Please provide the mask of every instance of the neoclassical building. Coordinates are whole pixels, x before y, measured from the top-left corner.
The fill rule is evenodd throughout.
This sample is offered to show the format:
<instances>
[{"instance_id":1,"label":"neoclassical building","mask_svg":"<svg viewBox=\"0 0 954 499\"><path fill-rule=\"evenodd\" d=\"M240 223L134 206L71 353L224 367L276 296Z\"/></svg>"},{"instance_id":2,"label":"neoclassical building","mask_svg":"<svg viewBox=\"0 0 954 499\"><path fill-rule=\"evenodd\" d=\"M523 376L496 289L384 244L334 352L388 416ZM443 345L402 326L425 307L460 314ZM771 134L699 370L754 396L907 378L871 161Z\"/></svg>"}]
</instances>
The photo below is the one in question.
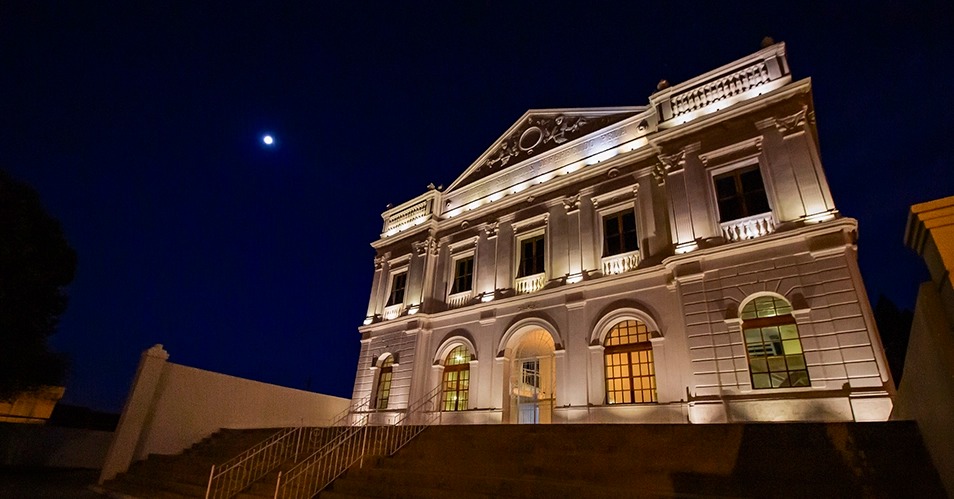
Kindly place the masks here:
<instances>
[{"instance_id":1,"label":"neoclassical building","mask_svg":"<svg viewBox=\"0 0 954 499\"><path fill-rule=\"evenodd\" d=\"M377 253L353 395L353 402L379 419L391 418L428 394L438 393L442 423L685 422L887 420L894 390L857 263L857 222L836 210L820 159L810 79L792 80L782 42L678 85L661 84L644 107L529 110L444 190L436 188L384 212L381 237L372 244Z\"/></svg>"}]
</instances>

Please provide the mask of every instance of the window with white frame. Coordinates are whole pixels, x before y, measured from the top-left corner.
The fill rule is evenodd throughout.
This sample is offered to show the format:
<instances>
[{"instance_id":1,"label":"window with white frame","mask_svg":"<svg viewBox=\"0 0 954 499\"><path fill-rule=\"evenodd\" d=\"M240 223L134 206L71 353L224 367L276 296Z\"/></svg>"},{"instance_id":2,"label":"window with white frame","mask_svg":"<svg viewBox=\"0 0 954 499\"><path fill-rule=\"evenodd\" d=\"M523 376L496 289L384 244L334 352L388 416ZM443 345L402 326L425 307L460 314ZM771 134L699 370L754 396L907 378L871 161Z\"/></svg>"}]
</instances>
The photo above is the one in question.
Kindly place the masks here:
<instances>
[{"instance_id":1,"label":"window with white frame","mask_svg":"<svg viewBox=\"0 0 954 499\"><path fill-rule=\"evenodd\" d=\"M717 212L718 224L723 237L728 243L760 237L775 232L776 223L770 201L769 190L757 159L754 157L742 163L715 168L710 171L712 200Z\"/></svg>"},{"instance_id":2,"label":"window with white frame","mask_svg":"<svg viewBox=\"0 0 954 499\"><path fill-rule=\"evenodd\" d=\"M461 345L454 348L444 359L444 368L442 378L442 390L441 411L462 411L468 409L471 352L465 346Z\"/></svg>"},{"instance_id":3,"label":"window with white frame","mask_svg":"<svg viewBox=\"0 0 954 499\"><path fill-rule=\"evenodd\" d=\"M545 235L541 232L531 236L527 236L520 239L518 245L518 272L517 277L526 277L541 273L545 273Z\"/></svg>"},{"instance_id":4,"label":"window with white frame","mask_svg":"<svg viewBox=\"0 0 954 499\"><path fill-rule=\"evenodd\" d=\"M636 320L625 320L614 325L604 341L605 380L606 390L606 404L657 403L656 384L651 335L644 322Z\"/></svg>"},{"instance_id":5,"label":"window with white frame","mask_svg":"<svg viewBox=\"0 0 954 499\"><path fill-rule=\"evenodd\" d=\"M474 266L474 254L470 254L455 259L453 265L454 271L451 289L451 294L467 292L473 290Z\"/></svg>"},{"instance_id":6,"label":"window with white frame","mask_svg":"<svg viewBox=\"0 0 954 499\"><path fill-rule=\"evenodd\" d=\"M752 384L754 389L763 389L793 387L807 387L811 385L808 370L791 304L784 299L772 296L760 296L747 303L740 313L742 331L747 353Z\"/></svg>"},{"instance_id":7,"label":"window with white frame","mask_svg":"<svg viewBox=\"0 0 954 499\"><path fill-rule=\"evenodd\" d=\"M638 250L638 241L635 211L631 208L620 210L602 217L603 240L603 257L613 256Z\"/></svg>"},{"instance_id":8,"label":"window with white frame","mask_svg":"<svg viewBox=\"0 0 954 499\"><path fill-rule=\"evenodd\" d=\"M766 213L771 211L759 165L758 163L729 171L715 176L714 183L716 199L719 212L719 221L722 223Z\"/></svg>"},{"instance_id":9,"label":"window with white frame","mask_svg":"<svg viewBox=\"0 0 954 499\"><path fill-rule=\"evenodd\" d=\"M515 237L514 242L514 261L515 269L514 289L517 294L533 293L543 288L547 282L547 248L548 244L546 231L547 215L543 214L514 224Z\"/></svg>"},{"instance_id":10,"label":"window with white frame","mask_svg":"<svg viewBox=\"0 0 954 499\"><path fill-rule=\"evenodd\" d=\"M387 306L391 306L403 304L405 296L407 281L407 270L392 274L391 279L390 291L387 303Z\"/></svg>"},{"instance_id":11,"label":"window with white frame","mask_svg":"<svg viewBox=\"0 0 954 499\"><path fill-rule=\"evenodd\" d=\"M378 377L377 388L375 391L375 400L373 404L374 409L383 410L388 408L393 373L394 357L389 354L384 361L380 363L380 372Z\"/></svg>"},{"instance_id":12,"label":"window with white frame","mask_svg":"<svg viewBox=\"0 0 954 499\"><path fill-rule=\"evenodd\" d=\"M598 195L592 198L594 205L597 209L595 222L598 228L601 247L598 251L601 257L602 274L607 275L618 274L631 271L638 267L640 260L637 220L636 195L637 184L632 184L616 190Z\"/></svg>"}]
</instances>

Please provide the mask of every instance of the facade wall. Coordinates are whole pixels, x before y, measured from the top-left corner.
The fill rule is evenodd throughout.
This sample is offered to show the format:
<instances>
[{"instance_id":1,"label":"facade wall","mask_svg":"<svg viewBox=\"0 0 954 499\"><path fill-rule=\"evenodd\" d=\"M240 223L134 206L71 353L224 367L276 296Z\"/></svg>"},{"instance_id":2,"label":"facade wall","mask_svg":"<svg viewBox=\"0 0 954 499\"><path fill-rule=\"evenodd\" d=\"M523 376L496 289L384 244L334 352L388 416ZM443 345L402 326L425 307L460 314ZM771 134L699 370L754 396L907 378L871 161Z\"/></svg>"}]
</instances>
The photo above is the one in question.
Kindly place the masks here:
<instances>
[{"instance_id":1,"label":"facade wall","mask_svg":"<svg viewBox=\"0 0 954 499\"><path fill-rule=\"evenodd\" d=\"M446 356L456 344L471 350L468 414L442 414L442 422L511 422L522 409L520 377L542 365L555 365L555 393L534 393L534 400L546 400L546 422L715 422L761 420L884 420L891 410L893 389L855 258L856 222L837 213L820 163L809 81L791 82L781 44L651 96L649 107L529 112L445 191L434 190L385 212L382 238L372 244L378 253L354 391L355 401L370 396L376 385L375 361L386 351L400 351L400 372L395 368L391 410L400 410L441 384ZM757 297L775 297L788 304L799 335L810 386L752 388L751 348L744 338L740 308ZM639 350L651 352L656 398L646 403L612 404L606 392L605 339L612 326L627 319L646 324L648 335ZM530 150L568 130L567 123L598 123L606 126L539 153ZM545 331L554 346L536 366L520 352L539 331ZM471 285L462 291L454 287L466 259L473 259ZM407 271L408 286L402 302L395 304L396 273ZM635 226L637 246L614 235ZM739 201L726 200L726 186L736 189Z\"/></svg>"}]
</instances>

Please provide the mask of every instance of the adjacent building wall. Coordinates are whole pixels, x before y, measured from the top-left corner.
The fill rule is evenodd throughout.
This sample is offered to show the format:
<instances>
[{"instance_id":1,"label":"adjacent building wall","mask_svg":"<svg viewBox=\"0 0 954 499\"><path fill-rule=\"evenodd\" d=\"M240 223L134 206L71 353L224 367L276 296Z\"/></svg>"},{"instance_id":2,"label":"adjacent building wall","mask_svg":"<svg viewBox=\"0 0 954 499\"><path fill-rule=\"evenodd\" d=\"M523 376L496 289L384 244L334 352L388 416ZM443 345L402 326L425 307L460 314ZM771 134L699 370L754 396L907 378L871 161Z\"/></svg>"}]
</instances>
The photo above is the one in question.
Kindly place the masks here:
<instances>
[{"instance_id":1,"label":"adjacent building wall","mask_svg":"<svg viewBox=\"0 0 954 499\"><path fill-rule=\"evenodd\" d=\"M333 417L346 409L351 401L347 399L278 386L170 363L161 345L156 345L143 353L139 368L99 479L105 481L126 470L132 462L146 458L150 454L175 454L222 428L256 428L327 425Z\"/></svg>"},{"instance_id":2,"label":"adjacent building wall","mask_svg":"<svg viewBox=\"0 0 954 499\"><path fill-rule=\"evenodd\" d=\"M951 273L954 268L954 196L912 206L906 233L906 244L923 257L933 279L920 285L904 367L904 373L899 387L897 408L892 416L897 419L913 419L917 421L925 442L949 494L954 493L954 411L954 314L954 278Z\"/></svg>"}]
</instances>

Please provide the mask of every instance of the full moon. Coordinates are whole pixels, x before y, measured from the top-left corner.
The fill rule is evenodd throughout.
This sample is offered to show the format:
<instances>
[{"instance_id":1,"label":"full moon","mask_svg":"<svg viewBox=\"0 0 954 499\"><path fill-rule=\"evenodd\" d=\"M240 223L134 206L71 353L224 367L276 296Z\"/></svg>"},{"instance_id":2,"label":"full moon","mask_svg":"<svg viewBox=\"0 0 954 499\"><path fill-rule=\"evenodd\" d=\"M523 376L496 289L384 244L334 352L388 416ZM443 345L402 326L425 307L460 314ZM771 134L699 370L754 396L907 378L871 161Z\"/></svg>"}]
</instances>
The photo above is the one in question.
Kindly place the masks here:
<instances>
[{"instance_id":1,"label":"full moon","mask_svg":"<svg viewBox=\"0 0 954 499\"><path fill-rule=\"evenodd\" d=\"M266 145L271 145L275 142L274 141L273 137L270 135L265 135L262 139L263 143Z\"/></svg>"}]
</instances>

